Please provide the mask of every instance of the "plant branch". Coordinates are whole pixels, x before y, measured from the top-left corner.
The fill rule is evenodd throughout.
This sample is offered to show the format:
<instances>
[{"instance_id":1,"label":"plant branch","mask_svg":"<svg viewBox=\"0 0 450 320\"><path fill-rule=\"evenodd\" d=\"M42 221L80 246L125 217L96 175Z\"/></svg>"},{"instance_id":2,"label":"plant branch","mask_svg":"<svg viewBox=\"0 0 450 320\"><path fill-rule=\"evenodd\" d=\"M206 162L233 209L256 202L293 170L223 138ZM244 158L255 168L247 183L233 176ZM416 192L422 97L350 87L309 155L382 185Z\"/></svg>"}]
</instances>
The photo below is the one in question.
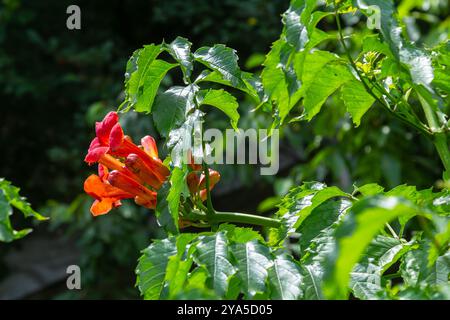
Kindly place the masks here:
<instances>
[{"instance_id":1,"label":"plant branch","mask_svg":"<svg viewBox=\"0 0 450 320\"><path fill-rule=\"evenodd\" d=\"M217 212L212 218L213 221L218 223L223 222L227 222L240 223L258 225L262 226L269 227L277 228L281 226L281 222L279 220L262 216L241 213L227 212Z\"/></svg>"},{"instance_id":2,"label":"plant branch","mask_svg":"<svg viewBox=\"0 0 450 320\"><path fill-rule=\"evenodd\" d=\"M379 98L372 90L368 85L365 80L367 79L359 70L356 65L345 42L342 31L342 28L338 11L335 2L335 18L338 30L339 40L344 49L345 52L350 63L357 74L367 92L377 101L379 102L384 109L397 118L403 122L412 126L418 130L426 136L430 136L430 132L428 130L425 126L420 126L404 117L400 114L391 109L390 105L386 102ZM390 94L383 88L383 90L380 89L378 84L368 80L371 84L377 88L381 93L386 95L390 98Z\"/></svg>"},{"instance_id":3,"label":"plant branch","mask_svg":"<svg viewBox=\"0 0 450 320\"><path fill-rule=\"evenodd\" d=\"M433 136L433 141L436 148L446 171L450 173L450 152L448 146L447 138L446 133L441 130L439 124L438 118L436 113L425 98L423 97L421 93L416 90L420 102L429 126L432 132Z\"/></svg>"}]
</instances>

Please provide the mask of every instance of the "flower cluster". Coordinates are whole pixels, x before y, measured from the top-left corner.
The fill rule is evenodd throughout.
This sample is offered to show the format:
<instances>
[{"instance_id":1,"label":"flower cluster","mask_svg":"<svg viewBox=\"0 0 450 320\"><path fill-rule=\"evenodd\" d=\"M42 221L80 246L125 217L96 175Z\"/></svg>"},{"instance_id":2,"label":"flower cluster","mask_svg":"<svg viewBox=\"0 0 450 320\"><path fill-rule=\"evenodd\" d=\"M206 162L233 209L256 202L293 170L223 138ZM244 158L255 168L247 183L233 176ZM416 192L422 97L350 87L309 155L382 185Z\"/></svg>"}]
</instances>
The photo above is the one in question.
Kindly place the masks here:
<instances>
[{"instance_id":1,"label":"flower cluster","mask_svg":"<svg viewBox=\"0 0 450 320\"><path fill-rule=\"evenodd\" d=\"M106 214L113 208L120 206L123 199L134 199L136 204L152 209L156 209L157 192L170 174L169 170L158 157L158 152L155 140L150 136L146 136L141 139L141 145L134 144L130 137L125 135L118 121L118 116L116 112L109 112L102 121L96 123L96 136L92 141L85 159L88 164L98 163L98 175L94 174L90 175L84 183L84 191L95 199L90 210L94 216ZM200 164L189 164L191 171L188 175L186 181L194 202L198 200L203 201L207 198L206 179ZM209 169L209 185L210 191L220 178L220 174L216 171Z\"/></svg>"},{"instance_id":2,"label":"flower cluster","mask_svg":"<svg viewBox=\"0 0 450 320\"><path fill-rule=\"evenodd\" d=\"M98 175L93 174L87 178L84 184L84 190L95 199L91 207L91 212L94 216L108 213L113 208L121 205L121 199L133 198L137 204L152 209L156 208L156 192L164 182L169 174L169 170L158 157L158 152L155 141L150 135L141 139L141 147L134 144L130 137L126 136L118 121L118 116L116 112L109 112L102 121L96 123L96 136L91 143L85 161L89 164L98 163Z\"/></svg>"},{"instance_id":3,"label":"flower cluster","mask_svg":"<svg viewBox=\"0 0 450 320\"><path fill-rule=\"evenodd\" d=\"M189 166L192 171L188 174L187 179L187 183L190 193L194 200L199 199L202 201L205 201L207 197L206 182L206 177L202 170L202 165L198 164L194 164L192 157ZM220 173L214 170L209 169L209 189L211 190L214 186L220 179Z\"/></svg>"}]
</instances>

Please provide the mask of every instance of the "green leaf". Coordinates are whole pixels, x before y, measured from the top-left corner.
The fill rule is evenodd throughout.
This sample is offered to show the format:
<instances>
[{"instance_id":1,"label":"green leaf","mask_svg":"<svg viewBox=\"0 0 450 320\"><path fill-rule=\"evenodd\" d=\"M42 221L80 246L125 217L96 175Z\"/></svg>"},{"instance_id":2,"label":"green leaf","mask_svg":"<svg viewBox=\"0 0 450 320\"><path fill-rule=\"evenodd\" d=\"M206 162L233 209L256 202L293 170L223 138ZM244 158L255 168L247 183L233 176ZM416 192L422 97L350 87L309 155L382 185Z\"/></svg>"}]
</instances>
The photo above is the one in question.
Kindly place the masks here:
<instances>
[{"instance_id":1,"label":"green leaf","mask_svg":"<svg viewBox=\"0 0 450 320\"><path fill-rule=\"evenodd\" d=\"M178 226L179 206L182 195L188 195L189 193L188 188L186 182L187 173L187 169L182 169L178 167L174 167L171 174L170 179L171 187L170 185L170 190L167 196L168 207L171 216L178 231Z\"/></svg>"},{"instance_id":2,"label":"green leaf","mask_svg":"<svg viewBox=\"0 0 450 320\"><path fill-rule=\"evenodd\" d=\"M361 193L362 196L369 196L381 193L384 191L384 188L379 185L375 183L370 183L372 184L367 184L360 187L356 187L354 193L358 192Z\"/></svg>"},{"instance_id":3,"label":"green leaf","mask_svg":"<svg viewBox=\"0 0 450 320\"><path fill-rule=\"evenodd\" d=\"M313 240L319 237L331 235L338 222L346 212L351 205L351 202L346 199L342 199L337 201L331 200L322 202L313 208L303 220L301 224L297 227L296 232L300 235L299 242L300 251L303 255L306 252L313 254L319 253L313 249L316 245Z\"/></svg>"},{"instance_id":4,"label":"green leaf","mask_svg":"<svg viewBox=\"0 0 450 320\"><path fill-rule=\"evenodd\" d=\"M305 182L302 186L291 189L287 195L281 201L277 215L282 219L283 227L271 232L271 242L269 243L275 244L283 240L289 234L295 231L311 213L314 209L331 198L338 197L350 197L350 195L342 191L336 187L327 187L325 184L316 182Z\"/></svg>"},{"instance_id":5,"label":"green leaf","mask_svg":"<svg viewBox=\"0 0 450 320\"><path fill-rule=\"evenodd\" d=\"M269 249L256 240L253 240L245 243L237 243L232 245L232 253L235 258L235 267L237 267L237 275L241 282L243 291L246 298L253 298L256 294L267 292L266 281L268 274L267 269L271 266L270 253Z\"/></svg>"},{"instance_id":6,"label":"green leaf","mask_svg":"<svg viewBox=\"0 0 450 320\"><path fill-rule=\"evenodd\" d=\"M344 299L348 297L349 276L351 271L372 239L384 226L388 222L404 215L408 215L418 210L413 204L400 198L378 195L365 198L355 203L336 232L336 253L329 257L327 265L327 272L324 290L327 298L336 299Z\"/></svg>"},{"instance_id":7,"label":"green leaf","mask_svg":"<svg viewBox=\"0 0 450 320\"><path fill-rule=\"evenodd\" d=\"M272 266L268 270L269 284L271 292L270 297L271 299L282 300L298 300L302 295L302 291L301 286L303 281L303 277L301 273L300 268L291 256L280 250L275 252Z\"/></svg>"},{"instance_id":8,"label":"green leaf","mask_svg":"<svg viewBox=\"0 0 450 320\"><path fill-rule=\"evenodd\" d=\"M420 244L418 248L409 252L405 256L400 268L401 274L404 281L408 286L420 286L425 284L432 285L437 285L448 284L450 271L450 251L448 251L443 255L438 257L430 267L428 258L431 247L433 244L429 241L424 240Z\"/></svg>"},{"instance_id":9,"label":"green leaf","mask_svg":"<svg viewBox=\"0 0 450 320\"><path fill-rule=\"evenodd\" d=\"M10 242L14 240L20 239L32 231L31 229L26 229L19 231L14 230L11 225L10 218L12 214L12 208L8 202L3 190L0 189L0 242Z\"/></svg>"},{"instance_id":10,"label":"green leaf","mask_svg":"<svg viewBox=\"0 0 450 320\"><path fill-rule=\"evenodd\" d=\"M155 213L159 225L165 229L168 233L175 234L179 232L178 221L178 211L172 211L176 207L178 207L178 204L174 203L175 199L174 193L177 193L177 191L172 191L171 185L169 181L166 181L161 188L157 191L157 204L155 209ZM169 199L169 195L173 194L172 195L172 199Z\"/></svg>"},{"instance_id":11,"label":"green leaf","mask_svg":"<svg viewBox=\"0 0 450 320\"><path fill-rule=\"evenodd\" d=\"M345 83L354 79L354 77L346 65L329 63L317 73L314 80L310 85L304 95L305 96L303 104L305 109L307 120L311 120L320 110L322 106L330 95L334 93L338 89Z\"/></svg>"},{"instance_id":12,"label":"green leaf","mask_svg":"<svg viewBox=\"0 0 450 320\"><path fill-rule=\"evenodd\" d=\"M154 99L161 81L169 70L178 65L176 64L171 64L164 61L156 59L162 50L161 45L147 45L133 53L127 64L125 79L125 99L120 108L125 107L125 110L132 108L139 112L149 112L151 111Z\"/></svg>"},{"instance_id":13,"label":"green leaf","mask_svg":"<svg viewBox=\"0 0 450 320\"><path fill-rule=\"evenodd\" d=\"M336 200L330 199L316 207L305 219L298 229L300 253L302 255L301 262L304 279L304 283L302 287L304 292L304 299L311 300L322 299L324 298L322 290L323 280L325 269L325 263L327 258L334 251L334 233L342 218L346 213L350 205L348 199L343 198Z\"/></svg>"},{"instance_id":14,"label":"green leaf","mask_svg":"<svg viewBox=\"0 0 450 320\"><path fill-rule=\"evenodd\" d=\"M15 230L14 229L11 224L10 217L13 213L13 207L21 211L24 217L32 217L38 220L46 220L47 218L41 215L32 209L30 205L25 198L21 197L19 193L20 189L14 186L8 181L4 179L0 179L0 242L10 242L21 238L32 232L32 229L23 229L19 231Z\"/></svg>"},{"instance_id":15,"label":"green leaf","mask_svg":"<svg viewBox=\"0 0 450 320\"><path fill-rule=\"evenodd\" d=\"M190 269L193 263L192 253L196 248L192 245L192 241L197 238L197 234L191 234L188 233L184 234L180 234L176 239L177 254L169 257L164 280L165 285L168 290L164 291L164 298L171 298L183 290L187 282Z\"/></svg>"},{"instance_id":16,"label":"green leaf","mask_svg":"<svg viewBox=\"0 0 450 320\"><path fill-rule=\"evenodd\" d=\"M188 114L184 122L180 127L176 129L172 129L170 132L166 143L168 148L171 153L171 159L174 166L181 168L183 164L186 164L189 156L189 151L192 151L195 156L198 150L203 150L201 145L201 141L195 141L192 137L196 135L201 128L200 124L203 120L203 114L200 110L196 109L192 113Z\"/></svg>"},{"instance_id":17,"label":"green leaf","mask_svg":"<svg viewBox=\"0 0 450 320\"><path fill-rule=\"evenodd\" d=\"M159 132L162 136L168 138L170 131L181 126L185 122L187 114L195 107L195 95L198 90L197 85L189 85L185 87L175 86L170 88L163 93L158 95L155 101L153 116L154 122Z\"/></svg>"},{"instance_id":18,"label":"green leaf","mask_svg":"<svg viewBox=\"0 0 450 320\"><path fill-rule=\"evenodd\" d=\"M177 62L179 63L183 73L183 77L185 84L190 84L190 77L192 73L193 69L193 56L190 51L192 43L191 43L186 39L182 37L178 37L169 44L164 44L164 47Z\"/></svg>"},{"instance_id":19,"label":"green leaf","mask_svg":"<svg viewBox=\"0 0 450 320\"><path fill-rule=\"evenodd\" d=\"M299 299L302 294L302 273L300 267L288 253L282 250L272 251L263 241L261 235L248 228L240 228L233 225L227 225L215 233L208 232L197 234L181 234L162 240L156 240L148 248L144 250L137 267L137 284L143 296L147 299L172 299L190 296L188 292L196 292L200 297L235 299L242 293L245 299L269 298L278 299Z\"/></svg>"},{"instance_id":20,"label":"green leaf","mask_svg":"<svg viewBox=\"0 0 450 320\"><path fill-rule=\"evenodd\" d=\"M220 72L207 70L203 70L201 74L197 78L194 83L207 82L211 82L220 84L234 88L248 94L256 103L260 103L264 98L264 93L262 89L262 85L260 82L259 78L250 73L241 71L241 77L243 81L242 83L238 83L238 85L233 85L230 80L225 79Z\"/></svg>"},{"instance_id":21,"label":"green leaf","mask_svg":"<svg viewBox=\"0 0 450 320\"><path fill-rule=\"evenodd\" d=\"M225 231L230 242L237 243L245 243L254 240L258 240L262 242L264 241L264 240L260 233L259 233L251 228L248 228L238 227L232 224L221 224L219 227L219 231Z\"/></svg>"},{"instance_id":22,"label":"green leaf","mask_svg":"<svg viewBox=\"0 0 450 320\"><path fill-rule=\"evenodd\" d=\"M142 296L146 299L155 300L160 298L164 288L164 281L166 274L166 269L169 262L169 258L177 254L176 237L172 237L166 239L154 241L148 248L143 251L143 255L139 258L138 265L136 269L137 279L137 285Z\"/></svg>"},{"instance_id":23,"label":"green leaf","mask_svg":"<svg viewBox=\"0 0 450 320\"><path fill-rule=\"evenodd\" d=\"M440 286L436 286L424 284L420 286L411 287L407 287L403 289L399 292L395 298L402 300L446 300L446 301L450 300L450 286L448 283Z\"/></svg>"},{"instance_id":24,"label":"green leaf","mask_svg":"<svg viewBox=\"0 0 450 320\"><path fill-rule=\"evenodd\" d=\"M310 33L308 33L308 27L310 27L310 24L312 12L316 4L317 0L296 0L291 2L291 5L287 11L283 15L282 21L286 28L282 31L285 35L287 42L294 47L297 51L302 49L305 47L309 40ZM314 25L317 24L318 20Z\"/></svg>"},{"instance_id":25,"label":"green leaf","mask_svg":"<svg viewBox=\"0 0 450 320\"><path fill-rule=\"evenodd\" d=\"M288 89L288 84L284 67L283 66L286 62L281 60L286 60L288 59L282 56L287 54L285 49L289 50L284 41L280 39L273 43L272 50L268 53L264 62L264 68L261 75L262 83L266 92L270 99L276 103L280 114L281 121L286 117L290 110L290 97Z\"/></svg>"},{"instance_id":26,"label":"green leaf","mask_svg":"<svg viewBox=\"0 0 450 320\"><path fill-rule=\"evenodd\" d=\"M369 109L375 101L375 98L368 93L361 82L356 80L352 80L344 84L341 90L341 98L345 105L353 120L354 126L359 126L362 117Z\"/></svg>"},{"instance_id":27,"label":"green leaf","mask_svg":"<svg viewBox=\"0 0 450 320\"><path fill-rule=\"evenodd\" d=\"M151 112L154 100L158 90L160 84L162 80L168 71L177 66L176 64L171 64L162 60L158 60L153 61L149 67L144 81L139 89L136 102L131 106L138 112Z\"/></svg>"},{"instance_id":28,"label":"green leaf","mask_svg":"<svg viewBox=\"0 0 450 320\"><path fill-rule=\"evenodd\" d=\"M199 242L196 246L197 248L195 255L195 260L198 265L203 266L207 269L209 274L208 278L210 282L209 287L213 289L220 296L225 296L228 290L229 278L235 273L235 269L229 260L228 245L228 241L224 232L219 232L214 235L200 237Z\"/></svg>"},{"instance_id":29,"label":"green leaf","mask_svg":"<svg viewBox=\"0 0 450 320\"><path fill-rule=\"evenodd\" d=\"M238 59L236 52L232 49L225 46L226 45L218 44L211 47L202 47L197 50L194 54L195 59L209 68L218 72L222 75L224 79L230 81L231 84L236 87L241 86L245 86L242 80L241 75L241 71L237 63Z\"/></svg>"},{"instance_id":30,"label":"green leaf","mask_svg":"<svg viewBox=\"0 0 450 320\"><path fill-rule=\"evenodd\" d=\"M8 181L4 179L0 178L0 189L3 190L5 196L8 202L14 207L23 213L25 217L32 217L40 221L49 219L45 217L33 210L30 205L26 200L26 198L22 197L19 193L21 188L14 186Z\"/></svg>"},{"instance_id":31,"label":"green leaf","mask_svg":"<svg viewBox=\"0 0 450 320\"><path fill-rule=\"evenodd\" d=\"M199 105L210 105L215 107L224 112L230 119L232 127L236 130L238 130L237 125L240 116L237 110L239 105L235 97L222 89L218 90L211 89L209 90L201 90L197 96Z\"/></svg>"},{"instance_id":32,"label":"green leaf","mask_svg":"<svg viewBox=\"0 0 450 320\"><path fill-rule=\"evenodd\" d=\"M376 236L366 249L364 254L360 260L360 262L356 264L351 273L351 281L350 286L353 293L358 299L377 299L377 295L382 289L382 276L384 272L407 252L413 248L414 240L407 243L398 239L384 236Z\"/></svg>"},{"instance_id":33,"label":"green leaf","mask_svg":"<svg viewBox=\"0 0 450 320\"><path fill-rule=\"evenodd\" d=\"M333 187L327 187L323 189L319 190L312 195L312 197L308 197L310 202L310 203L300 210L298 214L297 213L298 219L296 223L295 226L297 229L302 223L312 212L316 208L328 200L332 198L339 197L345 197L350 198L351 196L347 193L344 192L337 187L331 186Z\"/></svg>"},{"instance_id":34,"label":"green leaf","mask_svg":"<svg viewBox=\"0 0 450 320\"><path fill-rule=\"evenodd\" d=\"M370 52L377 52L382 53L386 56L388 57L392 57L392 54L388 46L385 42L381 42L379 35L371 35L364 36L362 45L363 45L362 51L365 53Z\"/></svg>"},{"instance_id":35,"label":"green leaf","mask_svg":"<svg viewBox=\"0 0 450 320\"><path fill-rule=\"evenodd\" d=\"M402 38L402 31L395 17L395 7L392 0L381 1L375 0L365 0L363 1L356 1L356 5L364 12L367 12L368 6L377 6L381 12L380 19L381 32L390 49L390 50L397 59L409 72L412 82L419 85L423 85L428 88L430 88L431 81L433 80L433 70L430 57L422 50L416 47Z\"/></svg>"}]
</instances>

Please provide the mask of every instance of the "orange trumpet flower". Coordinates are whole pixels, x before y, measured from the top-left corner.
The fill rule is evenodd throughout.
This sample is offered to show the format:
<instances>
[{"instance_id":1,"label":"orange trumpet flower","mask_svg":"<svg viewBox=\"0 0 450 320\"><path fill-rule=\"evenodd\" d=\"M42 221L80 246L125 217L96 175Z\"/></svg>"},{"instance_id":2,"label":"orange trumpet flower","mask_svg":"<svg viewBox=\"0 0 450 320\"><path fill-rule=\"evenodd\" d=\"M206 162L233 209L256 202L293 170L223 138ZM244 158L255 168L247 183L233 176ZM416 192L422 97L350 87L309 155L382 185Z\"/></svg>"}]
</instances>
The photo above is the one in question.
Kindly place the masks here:
<instances>
[{"instance_id":1,"label":"orange trumpet flower","mask_svg":"<svg viewBox=\"0 0 450 320\"><path fill-rule=\"evenodd\" d=\"M106 214L113 208L120 206L121 204L120 200L129 198L133 198L133 195L123 190L110 185L106 179L108 175L108 169L102 165L99 165L99 175L91 174L86 180L84 184L84 188L85 192L94 198L95 200L91 207L90 211L94 216Z\"/></svg>"},{"instance_id":2,"label":"orange trumpet flower","mask_svg":"<svg viewBox=\"0 0 450 320\"><path fill-rule=\"evenodd\" d=\"M99 176L95 175L89 176L85 183L85 191L95 199L91 209L93 215L105 214L113 208L121 205L120 199L133 198L137 204L153 209L156 207L156 193L150 190L146 186L158 190L167 178L170 173L159 158L155 140L151 136L146 136L141 140L142 146L138 146L133 143L130 137L124 135L123 130L118 121L118 116L116 112L109 112L102 121L96 123L96 136L91 143L85 160L88 164L99 163ZM124 163L119 159L126 159ZM110 174L107 170L113 170Z\"/></svg>"}]
</instances>

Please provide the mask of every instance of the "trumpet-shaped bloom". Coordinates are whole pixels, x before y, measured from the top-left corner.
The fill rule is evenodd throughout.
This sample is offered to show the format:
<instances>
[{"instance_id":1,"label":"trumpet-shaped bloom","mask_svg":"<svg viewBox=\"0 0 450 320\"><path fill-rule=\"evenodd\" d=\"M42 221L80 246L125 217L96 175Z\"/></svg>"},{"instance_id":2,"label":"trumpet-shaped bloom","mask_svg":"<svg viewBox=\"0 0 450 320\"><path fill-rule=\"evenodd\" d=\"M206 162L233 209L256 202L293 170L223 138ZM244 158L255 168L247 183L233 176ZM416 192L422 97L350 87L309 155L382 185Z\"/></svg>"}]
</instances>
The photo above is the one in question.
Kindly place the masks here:
<instances>
[{"instance_id":1,"label":"trumpet-shaped bloom","mask_svg":"<svg viewBox=\"0 0 450 320\"><path fill-rule=\"evenodd\" d=\"M187 177L187 184L191 194L198 194L201 200L205 201L207 197L206 182L206 177L204 173L200 174L200 178L196 172L190 172ZM212 190L215 185L220 179L220 173L214 170L209 169L209 190Z\"/></svg>"},{"instance_id":2,"label":"trumpet-shaped bloom","mask_svg":"<svg viewBox=\"0 0 450 320\"><path fill-rule=\"evenodd\" d=\"M101 122L97 122L95 126L96 136L91 142L85 160L89 164L98 163L99 169L99 174L89 176L84 183L84 191L95 199L91 207L91 211L94 216L105 214L112 209L121 205L120 200L124 199L133 198L136 204L152 209L156 209L157 196L156 192L168 178L170 172L158 156L156 141L150 136L142 137L140 146L135 145L131 138L125 135L121 126L116 112L109 112ZM193 163L189 165L193 171L187 176L187 184L192 195L204 201L207 195L205 174L201 173L202 165ZM210 169L209 173L210 179L210 191L220 179L220 174L216 171Z\"/></svg>"},{"instance_id":3,"label":"trumpet-shaped bloom","mask_svg":"<svg viewBox=\"0 0 450 320\"><path fill-rule=\"evenodd\" d=\"M146 207L152 209L156 208L156 203L157 193L152 191L147 188L120 171L115 170L108 174L108 181L111 185L128 193L134 195L135 200L138 204Z\"/></svg>"},{"instance_id":4,"label":"trumpet-shaped bloom","mask_svg":"<svg viewBox=\"0 0 450 320\"><path fill-rule=\"evenodd\" d=\"M90 164L99 163L99 175L92 175L85 181L85 191L95 199L91 209L93 215L105 214L113 208L121 205L120 200L127 198L134 198L137 204L153 209L156 205L156 193L150 189L158 190L166 179L170 172L158 157L158 152L155 140L149 136L145 136L141 141L142 146L135 145L129 136L125 136L116 112L109 112L101 122L97 122L95 126L96 136L91 143L84 161Z\"/></svg>"},{"instance_id":5,"label":"trumpet-shaped bloom","mask_svg":"<svg viewBox=\"0 0 450 320\"><path fill-rule=\"evenodd\" d=\"M107 179L108 173L108 169L102 165L99 165L99 175L91 174L86 180L84 184L84 191L95 199L91 207L90 211L94 216L101 215L108 213L112 208L120 206L121 204L120 200L129 198L133 198L133 195L121 189L115 187L108 183Z\"/></svg>"}]
</instances>

